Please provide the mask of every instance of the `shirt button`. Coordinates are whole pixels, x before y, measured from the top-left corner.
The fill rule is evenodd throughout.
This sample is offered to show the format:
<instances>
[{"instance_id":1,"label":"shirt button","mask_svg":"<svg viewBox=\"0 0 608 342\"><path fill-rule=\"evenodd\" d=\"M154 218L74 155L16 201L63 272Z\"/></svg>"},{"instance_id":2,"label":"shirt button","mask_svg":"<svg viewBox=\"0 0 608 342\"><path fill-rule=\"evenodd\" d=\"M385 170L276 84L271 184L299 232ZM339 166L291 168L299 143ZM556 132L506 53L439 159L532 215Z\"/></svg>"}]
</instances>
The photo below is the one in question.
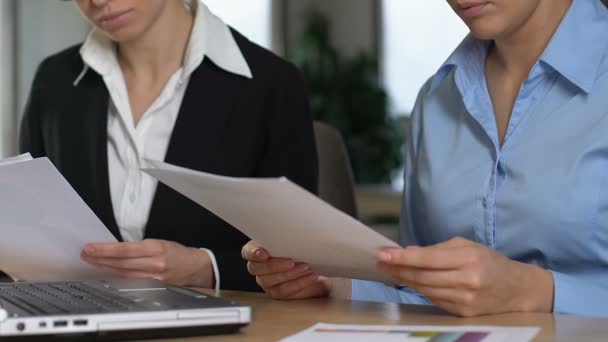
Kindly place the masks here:
<instances>
[{"instance_id":1,"label":"shirt button","mask_svg":"<svg viewBox=\"0 0 608 342\"><path fill-rule=\"evenodd\" d=\"M497 165L497 169L499 174L504 175L506 174L506 169L504 165L505 164L499 161Z\"/></svg>"},{"instance_id":2,"label":"shirt button","mask_svg":"<svg viewBox=\"0 0 608 342\"><path fill-rule=\"evenodd\" d=\"M484 197L482 200L482 204L483 208L487 208L487 199Z\"/></svg>"},{"instance_id":3,"label":"shirt button","mask_svg":"<svg viewBox=\"0 0 608 342\"><path fill-rule=\"evenodd\" d=\"M136 194L135 193L131 193L129 197L129 199L131 203L135 203L135 202L137 198Z\"/></svg>"}]
</instances>

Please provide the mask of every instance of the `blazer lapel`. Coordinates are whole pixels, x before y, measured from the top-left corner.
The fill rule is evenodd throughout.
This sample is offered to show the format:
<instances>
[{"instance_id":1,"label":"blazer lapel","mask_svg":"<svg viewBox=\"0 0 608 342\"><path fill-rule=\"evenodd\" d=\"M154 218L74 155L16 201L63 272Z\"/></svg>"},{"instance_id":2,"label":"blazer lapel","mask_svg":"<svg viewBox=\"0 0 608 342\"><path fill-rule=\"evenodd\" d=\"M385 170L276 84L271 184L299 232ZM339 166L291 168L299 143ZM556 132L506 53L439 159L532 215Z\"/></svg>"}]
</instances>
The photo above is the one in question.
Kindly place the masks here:
<instances>
[{"instance_id":1,"label":"blazer lapel","mask_svg":"<svg viewBox=\"0 0 608 342\"><path fill-rule=\"evenodd\" d=\"M202 64L192 74L177 118L165 158L166 162L172 164L200 171L222 173L222 152L223 138L228 130L233 112L243 90L246 79L229 73L219 68L206 57ZM175 222L167 222L168 212L173 206L176 196L182 196L159 182L151 209L146 232L146 236L154 236L165 235L164 231L170 230L170 227L162 227L167 224L175 224Z\"/></svg>"},{"instance_id":2,"label":"blazer lapel","mask_svg":"<svg viewBox=\"0 0 608 342\"><path fill-rule=\"evenodd\" d=\"M92 186L85 190L90 205L103 223L118 240L122 242L122 237L118 228L113 211L109 186L109 178L107 154L107 126L109 95L101 77L93 72L89 72L77 87L77 95L74 100L74 107L70 112L76 115L68 119L72 121L72 126L76 125L73 134L82 135L79 140L82 141L82 146L71 149L79 152L70 157L79 163L84 171L81 177L87 177L82 180L82 184L91 184Z\"/></svg>"},{"instance_id":3,"label":"blazer lapel","mask_svg":"<svg viewBox=\"0 0 608 342\"><path fill-rule=\"evenodd\" d=\"M221 148L222 140L229 125L231 116L243 85L243 78L233 75L215 66L207 57L199 68L192 74L179 112L165 158L166 162L195 169L212 171L221 160Z\"/></svg>"}]
</instances>

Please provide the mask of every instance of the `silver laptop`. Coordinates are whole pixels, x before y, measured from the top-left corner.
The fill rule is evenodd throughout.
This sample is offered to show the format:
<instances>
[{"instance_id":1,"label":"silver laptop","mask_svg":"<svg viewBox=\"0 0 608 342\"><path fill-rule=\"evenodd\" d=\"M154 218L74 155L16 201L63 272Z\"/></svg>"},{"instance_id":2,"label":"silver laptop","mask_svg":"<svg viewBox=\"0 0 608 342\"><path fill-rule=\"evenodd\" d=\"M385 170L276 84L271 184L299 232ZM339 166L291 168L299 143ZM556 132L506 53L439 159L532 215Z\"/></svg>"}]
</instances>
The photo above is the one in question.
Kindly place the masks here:
<instances>
[{"instance_id":1,"label":"silver laptop","mask_svg":"<svg viewBox=\"0 0 608 342\"><path fill-rule=\"evenodd\" d=\"M0 340L44 340L69 338L79 340L93 339L105 340L138 339L195 336L231 333L250 323L252 308L184 288L169 286L153 280L141 279L125 279L104 281L79 281L20 283L0 283Z\"/></svg>"}]
</instances>

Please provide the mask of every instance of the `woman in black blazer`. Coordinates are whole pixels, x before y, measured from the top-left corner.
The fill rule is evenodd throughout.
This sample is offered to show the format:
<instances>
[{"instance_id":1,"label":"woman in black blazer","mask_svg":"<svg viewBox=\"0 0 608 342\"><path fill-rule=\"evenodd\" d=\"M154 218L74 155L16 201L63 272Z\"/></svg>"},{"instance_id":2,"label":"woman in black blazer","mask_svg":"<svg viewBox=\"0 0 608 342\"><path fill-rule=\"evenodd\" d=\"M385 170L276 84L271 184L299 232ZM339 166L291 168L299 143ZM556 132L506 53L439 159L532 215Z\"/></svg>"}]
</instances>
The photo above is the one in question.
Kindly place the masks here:
<instances>
[{"instance_id":1,"label":"woman in black blazer","mask_svg":"<svg viewBox=\"0 0 608 342\"><path fill-rule=\"evenodd\" d=\"M240 177L272 177L285 176L312 192L317 189L317 158L311 121L303 79L296 68L251 42L218 19L199 0L75 0L78 6L95 28L84 43L44 59L37 72L21 126L20 149L36 157L47 156L121 243L111 244L92 244L85 247L81 257L87 262L126 277L152 277L172 284L242 290L259 290L255 279L249 275L240 254L241 247L249 240L238 231L209 212L139 171L146 159L156 159L180 166L221 175Z\"/></svg>"}]
</instances>

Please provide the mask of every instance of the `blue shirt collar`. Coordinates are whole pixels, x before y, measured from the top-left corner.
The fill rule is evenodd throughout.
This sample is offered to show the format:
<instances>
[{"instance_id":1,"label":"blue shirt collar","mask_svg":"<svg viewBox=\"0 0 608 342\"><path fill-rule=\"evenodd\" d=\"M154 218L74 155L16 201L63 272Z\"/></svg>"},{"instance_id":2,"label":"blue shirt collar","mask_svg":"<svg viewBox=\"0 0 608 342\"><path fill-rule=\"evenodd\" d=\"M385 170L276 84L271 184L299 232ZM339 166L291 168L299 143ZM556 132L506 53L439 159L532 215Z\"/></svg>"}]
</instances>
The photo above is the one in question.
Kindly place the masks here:
<instances>
[{"instance_id":1,"label":"blue shirt collar","mask_svg":"<svg viewBox=\"0 0 608 342\"><path fill-rule=\"evenodd\" d=\"M598 76L598 70L606 53L608 45L607 35L608 31L608 9L598 0L574 0L570 8L540 59L586 93L591 91Z\"/></svg>"},{"instance_id":2,"label":"blue shirt collar","mask_svg":"<svg viewBox=\"0 0 608 342\"><path fill-rule=\"evenodd\" d=\"M588 94L591 91L598 75L598 70L608 49L608 40L606 34L608 30L608 9L598 0L574 0L571 6L541 57L541 61L548 65L562 76ZM481 40L469 34L441 67L433 78L429 89L429 93L433 92L451 71L455 67L460 69L467 74L460 78L464 87L470 86L467 81L473 79L472 75L485 74L484 67L490 42Z\"/></svg>"},{"instance_id":3,"label":"blue shirt collar","mask_svg":"<svg viewBox=\"0 0 608 342\"><path fill-rule=\"evenodd\" d=\"M469 33L465 38L440 68L432 79L429 90L429 94L433 92L454 68L459 68L462 72L459 78L463 83L463 87L467 88L471 86L474 75L481 75L485 74L484 66L488 51L488 48L491 42L478 39Z\"/></svg>"}]
</instances>

